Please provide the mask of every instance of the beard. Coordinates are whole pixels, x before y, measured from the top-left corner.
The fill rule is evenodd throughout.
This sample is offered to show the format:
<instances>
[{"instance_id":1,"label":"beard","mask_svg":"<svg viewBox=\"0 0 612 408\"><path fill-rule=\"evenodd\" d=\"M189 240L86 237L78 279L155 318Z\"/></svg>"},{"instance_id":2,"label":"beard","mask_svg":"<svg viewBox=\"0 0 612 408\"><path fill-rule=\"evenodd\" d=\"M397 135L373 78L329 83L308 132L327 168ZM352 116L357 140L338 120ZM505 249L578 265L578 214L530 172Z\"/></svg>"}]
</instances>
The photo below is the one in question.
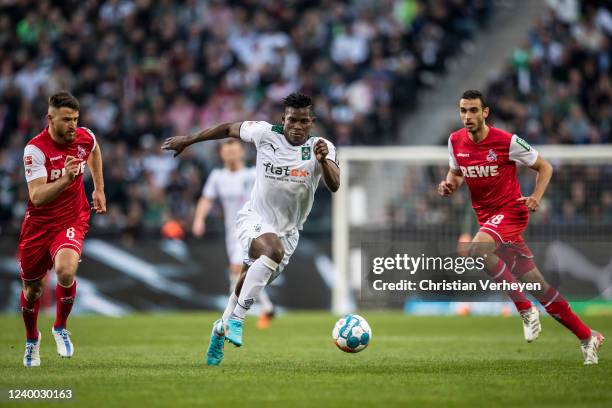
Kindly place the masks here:
<instances>
[{"instance_id":1,"label":"beard","mask_svg":"<svg viewBox=\"0 0 612 408\"><path fill-rule=\"evenodd\" d=\"M467 124L465 127L469 132L474 133L478 133L482 128L483 122L477 121L471 123L472 129L471 131Z\"/></svg>"},{"instance_id":2,"label":"beard","mask_svg":"<svg viewBox=\"0 0 612 408\"><path fill-rule=\"evenodd\" d=\"M55 134L62 140L68 143L73 142L76 138L76 129L75 131L71 131L65 130L63 131L59 129L54 128Z\"/></svg>"}]
</instances>

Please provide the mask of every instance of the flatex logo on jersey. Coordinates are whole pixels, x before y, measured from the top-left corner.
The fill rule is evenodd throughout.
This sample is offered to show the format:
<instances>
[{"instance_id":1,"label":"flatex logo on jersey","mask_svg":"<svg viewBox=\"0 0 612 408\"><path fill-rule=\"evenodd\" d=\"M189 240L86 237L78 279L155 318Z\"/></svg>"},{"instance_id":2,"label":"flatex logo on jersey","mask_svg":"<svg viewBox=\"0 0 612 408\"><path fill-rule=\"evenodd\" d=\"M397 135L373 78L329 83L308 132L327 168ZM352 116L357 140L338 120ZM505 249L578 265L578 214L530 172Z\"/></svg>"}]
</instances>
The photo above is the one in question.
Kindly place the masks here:
<instances>
[{"instance_id":1,"label":"flatex logo on jersey","mask_svg":"<svg viewBox=\"0 0 612 408\"><path fill-rule=\"evenodd\" d=\"M281 181L287 181L303 183L304 181L310 174L307 170L294 168L290 168L289 166L276 166L270 162L264 164L265 172L267 178L275 179Z\"/></svg>"}]
</instances>

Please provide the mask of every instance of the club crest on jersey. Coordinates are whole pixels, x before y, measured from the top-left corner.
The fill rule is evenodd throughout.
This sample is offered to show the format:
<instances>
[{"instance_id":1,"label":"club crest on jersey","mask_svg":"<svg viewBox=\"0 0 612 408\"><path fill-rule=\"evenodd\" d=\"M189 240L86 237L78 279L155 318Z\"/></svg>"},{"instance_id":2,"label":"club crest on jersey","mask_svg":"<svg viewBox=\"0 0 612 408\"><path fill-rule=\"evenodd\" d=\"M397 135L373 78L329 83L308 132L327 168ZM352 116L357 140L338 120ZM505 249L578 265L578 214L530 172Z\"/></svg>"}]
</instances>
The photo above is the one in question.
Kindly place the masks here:
<instances>
[{"instance_id":1,"label":"club crest on jersey","mask_svg":"<svg viewBox=\"0 0 612 408\"><path fill-rule=\"evenodd\" d=\"M82 160L86 154L86 150L80 145L78 145L77 148L77 154L78 158Z\"/></svg>"},{"instance_id":2,"label":"club crest on jersey","mask_svg":"<svg viewBox=\"0 0 612 408\"><path fill-rule=\"evenodd\" d=\"M309 146L303 146L301 152L302 160L310 160L311 158L311 147Z\"/></svg>"},{"instance_id":3,"label":"club crest on jersey","mask_svg":"<svg viewBox=\"0 0 612 408\"><path fill-rule=\"evenodd\" d=\"M489 162L493 162L497 161L497 156L494 151L493 149L490 149L487 156L487 161Z\"/></svg>"}]
</instances>

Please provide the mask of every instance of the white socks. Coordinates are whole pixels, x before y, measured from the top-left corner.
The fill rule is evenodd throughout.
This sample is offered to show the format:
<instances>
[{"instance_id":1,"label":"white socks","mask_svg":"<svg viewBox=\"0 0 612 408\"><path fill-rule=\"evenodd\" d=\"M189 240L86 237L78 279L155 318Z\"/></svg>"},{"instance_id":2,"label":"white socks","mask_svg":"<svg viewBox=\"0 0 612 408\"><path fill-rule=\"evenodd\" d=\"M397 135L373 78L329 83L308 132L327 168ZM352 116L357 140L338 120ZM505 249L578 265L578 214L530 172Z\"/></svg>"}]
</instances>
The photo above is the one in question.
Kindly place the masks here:
<instances>
[{"instance_id":1,"label":"white socks","mask_svg":"<svg viewBox=\"0 0 612 408\"><path fill-rule=\"evenodd\" d=\"M239 296L231 317L239 320L243 320L246 314L257 298L259 298L263 289L267 284L272 274L278 267L278 263L263 254L252 264L248 271ZM228 302L228 309L231 303L232 297L230 297L230 302ZM235 293L231 295L235 298ZM224 319L225 321L225 312Z\"/></svg>"},{"instance_id":2,"label":"white socks","mask_svg":"<svg viewBox=\"0 0 612 408\"><path fill-rule=\"evenodd\" d=\"M263 289L260 293L258 299L257 297L257 301L261 307L261 312L264 313L270 313L272 312L274 307L265 289Z\"/></svg>"},{"instance_id":3,"label":"white socks","mask_svg":"<svg viewBox=\"0 0 612 408\"><path fill-rule=\"evenodd\" d=\"M236 274L235 274L230 271L229 273L230 293L231 294L235 292L235 288L240 276L240 273Z\"/></svg>"},{"instance_id":4,"label":"white socks","mask_svg":"<svg viewBox=\"0 0 612 408\"><path fill-rule=\"evenodd\" d=\"M236 306L238 301L238 297L236 295L234 291L232 291L229 298L228 303L226 307L222 316L222 320L225 322L228 318L229 319Z\"/></svg>"},{"instance_id":5,"label":"white socks","mask_svg":"<svg viewBox=\"0 0 612 408\"><path fill-rule=\"evenodd\" d=\"M270 313L273 311L274 307L265 289L260 292L259 297L257 300L260 304L263 313ZM222 316L222 320L225 321L231 317L234 310L236 306L238 301L238 297L236 296L234 291L232 291L228 300L228 303L226 307Z\"/></svg>"}]
</instances>

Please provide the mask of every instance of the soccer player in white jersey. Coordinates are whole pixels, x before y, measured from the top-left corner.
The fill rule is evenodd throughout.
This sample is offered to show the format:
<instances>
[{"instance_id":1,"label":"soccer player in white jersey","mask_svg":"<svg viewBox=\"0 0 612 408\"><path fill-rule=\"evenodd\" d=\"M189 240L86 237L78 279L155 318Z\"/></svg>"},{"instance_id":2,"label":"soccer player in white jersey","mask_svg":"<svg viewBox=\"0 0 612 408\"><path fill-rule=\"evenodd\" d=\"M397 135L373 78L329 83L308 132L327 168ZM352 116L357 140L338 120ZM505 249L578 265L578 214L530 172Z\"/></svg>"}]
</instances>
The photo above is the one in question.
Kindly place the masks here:
<instances>
[{"instance_id":1,"label":"soccer player in white jersey","mask_svg":"<svg viewBox=\"0 0 612 408\"><path fill-rule=\"evenodd\" d=\"M226 139L219 145L219 154L223 163L223 168L215 169L211 172L205 184L195 212L192 230L193 236L202 237L205 233L205 221L215 200L219 199L222 205L224 216L226 249L229 262L230 292L234 291L242 268L244 256L240 243L237 237L235 228L237 213L248 200L255 181L256 171L255 167L245 167L244 158L244 150L239 140L235 139ZM257 328L264 329L268 327L273 316L273 305L264 289L257 300L261 313L257 323Z\"/></svg>"},{"instance_id":2,"label":"soccer player in white jersey","mask_svg":"<svg viewBox=\"0 0 612 408\"><path fill-rule=\"evenodd\" d=\"M273 125L262 121L256 122L250 121L222 124L190 136L178 136L167 139L161 149L175 151L175 156L179 154L188 146L197 142L227 138L238 138L254 144L257 150L256 171L256 180L250 199L239 212L236 225L238 236L245 255L243 269L235 291L231 295L222 317L214 323L207 355L207 364L219 365L223 357L224 339L237 346L242 346L243 320L247 312L264 287L277 277L286 266L298 243L299 233L312 207L315 191L322 176L329 190L337 192L340 182L340 173L334 145L325 139L309 135L315 120L310 97L295 92L284 98L284 112L281 125Z\"/></svg>"}]
</instances>

